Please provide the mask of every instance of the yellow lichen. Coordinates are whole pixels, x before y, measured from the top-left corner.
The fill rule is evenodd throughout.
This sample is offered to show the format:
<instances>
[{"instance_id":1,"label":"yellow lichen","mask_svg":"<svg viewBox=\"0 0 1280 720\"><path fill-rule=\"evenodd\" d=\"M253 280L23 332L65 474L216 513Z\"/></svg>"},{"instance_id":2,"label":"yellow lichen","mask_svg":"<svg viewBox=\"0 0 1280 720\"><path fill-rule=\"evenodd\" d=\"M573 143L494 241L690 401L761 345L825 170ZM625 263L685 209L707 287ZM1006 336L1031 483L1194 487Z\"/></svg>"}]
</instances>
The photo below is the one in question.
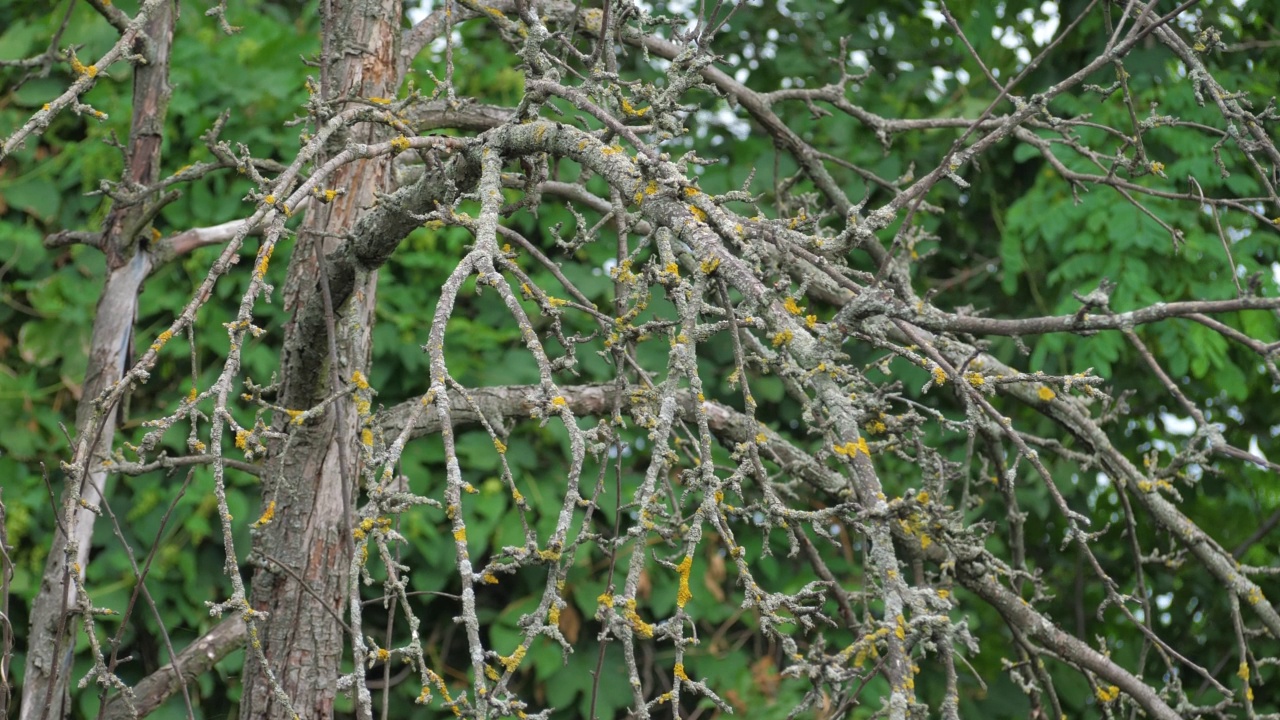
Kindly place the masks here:
<instances>
[{"instance_id":1,"label":"yellow lichen","mask_svg":"<svg viewBox=\"0 0 1280 720\"><path fill-rule=\"evenodd\" d=\"M71 63L73 71L78 74L93 78L98 74L98 69L95 64L86 66L73 54L71 57Z\"/></svg>"},{"instance_id":2,"label":"yellow lichen","mask_svg":"<svg viewBox=\"0 0 1280 720\"><path fill-rule=\"evenodd\" d=\"M679 575L679 585L677 595L677 606L683 609L692 596L689 586L689 578L692 566L692 557L687 555L676 568Z\"/></svg>"},{"instance_id":3,"label":"yellow lichen","mask_svg":"<svg viewBox=\"0 0 1280 720\"><path fill-rule=\"evenodd\" d=\"M253 525L253 527L261 527L271 522L274 517L276 509L276 501L270 501L260 517Z\"/></svg>"},{"instance_id":4,"label":"yellow lichen","mask_svg":"<svg viewBox=\"0 0 1280 720\"><path fill-rule=\"evenodd\" d=\"M526 653L526 648L522 645L515 650L511 656L499 657L499 663L509 672L513 672L516 670Z\"/></svg>"},{"instance_id":5,"label":"yellow lichen","mask_svg":"<svg viewBox=\"0 0 1280 720\"><path fill-rule=\"evenodd\" d=\"M622 98L620 104L623 111L626 114L633 117L643 117L649 112L650 108L646 107L637 109L630 102L627 98Z\"/></svg>"},{"instance_id":6,"label":"yellow lichen","mask_svg":"<svg viewBox=\"0 0 1280 720\"><path fill-rule=\"evenodd\" d=\"M858 448L857 444L851 441L841 444L837 444L833 446L833 451L838 455L852 457L856 456Z\"/></svg>"},{"instance_id":7,"label":"yellow lichen","mask_svg":"<svg viewBox=\"0 0 1280 720\"><path fill-rule=\"evenodd\" d=\"M153 351L158 351L173 337L173 333L168 330L164 330L157 338L157 340L149 347Z\"/></svg>"},{"instance_id":8,"label":"yellow lichen","mask_svg":"<svg viewBox=\"0 0 1280 720\"><path fill-rule=\"evenodd\" d=\"M654 633L654 626L644 621L635 610L636 602L633 598L626 601L626 608L624 612L624 616L628 621L634 632L642 638L648 639L653 637Z\"/></svg>"}]
</instances>

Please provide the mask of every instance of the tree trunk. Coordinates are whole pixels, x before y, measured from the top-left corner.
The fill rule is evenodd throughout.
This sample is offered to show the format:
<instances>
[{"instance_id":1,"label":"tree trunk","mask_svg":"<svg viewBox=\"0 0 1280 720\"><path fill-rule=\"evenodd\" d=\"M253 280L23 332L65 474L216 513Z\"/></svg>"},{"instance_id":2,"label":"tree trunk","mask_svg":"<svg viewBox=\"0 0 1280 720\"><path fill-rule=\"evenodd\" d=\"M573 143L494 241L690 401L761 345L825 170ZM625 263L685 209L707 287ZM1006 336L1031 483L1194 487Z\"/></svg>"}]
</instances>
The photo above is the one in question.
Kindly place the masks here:
<instances>
[{"instance_id":1,"label":"tree trunk","mask_svg":"<svg viewBox=\"0 0 1280 720\"><path fill-rule=\"evenodd\" d=\"M275 519L256 536L254 550L259 565L252 583L252 607L270 615L257 634L269 667L264 669L250 652L241 718L284 718L290 715L272 685L273 676L299 718L331 718L345 640L341 623L349 579L350 528L344 511L353 506L358 474L359 418L352 402L337 402L319 419L296 426L288 417L277 419L277 429L292 433L290 440L273 449L264 481L263 503L275 503ZM331 296L334 317L325 317L326 298L319 276L326 266L317 259L338 249L362 213L374 203L375 194L391 190L391 165L388 157L349 163L337 172L330 187L343 193L330 204L313 203L301 228L286 280L285 307L294 314L285 331L279 403L290 410L308 410L350 381L356 371L367 372L377 272L358 274L354 288ZM321 91L339 112L348 98L393 97L400 82L396 67L401 5L399 0L333 0L326 18ZM361 123L330 146L328 155L340 151L344 141L359 143L386 140L391 130ZM336 372L332 365L329 326L336 330L332 347L337 360Z\"/></svg>"},{"instance_id":2,"label":"tree trunk","mask_svg":"<svg viewBox=\"0 0 1280 720\"><path fill-rule=\"evenodd\" d=\"M149 213L146 199L131 203L118 200L104 222L99 245L106 256L107 275L94 320L85 382L77 410L74 464L79 469L67 474L59 510L70 535L70 542L60 523L52 539L39 591L32 608L20 720L69 716L68 692L71 651L76 642L68 613L76 601L70 573L76 568L82 579L88 562L96 514L72 501L77 496L93 507L101 503L107 478L99 463L110 454L119 417L115 407L102 407L98 399L124 376L133 338L133 327L140 289L154 264L143 239L148 228L141 227ZM116 190L126 194L155 183L159 175L163 126L171 93L168 77L175 18L173 5L160 3L143 29L148 42L136 42L134 52L146 53L147 62L135 64L131 128L123 181Z\"/></svg>"}]
</instances>

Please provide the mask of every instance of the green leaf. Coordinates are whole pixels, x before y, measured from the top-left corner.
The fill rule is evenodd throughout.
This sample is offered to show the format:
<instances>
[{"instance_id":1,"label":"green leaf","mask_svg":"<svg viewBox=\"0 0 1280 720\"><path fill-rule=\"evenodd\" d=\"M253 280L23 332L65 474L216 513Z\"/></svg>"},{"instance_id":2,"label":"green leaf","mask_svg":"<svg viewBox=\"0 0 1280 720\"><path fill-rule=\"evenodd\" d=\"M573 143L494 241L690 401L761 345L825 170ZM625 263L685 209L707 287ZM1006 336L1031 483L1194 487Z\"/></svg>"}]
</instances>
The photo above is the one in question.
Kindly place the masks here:
<instances>
[{"instance_id":1,"label":"green leaf","mask_svg":"<svg viewBox=\"0 0 1280 720\"><path fill-rule=\"evenodd\" d=\"M11 183L0 185L0 202L20 209L42 220L49 220L56 216L60 207L61 195L51 181L43 177L31 175Z\"/></svg>"},{"instance_id":2,"label":"green leaf","mask_svg":"<svg viewBox=\"0 0 1280 720\"><path fill-rule=\"evenodd\" d=\"M20 19L12 23L9 27L0 37L0 59L13 59L25 57L34 49L37 35L28 22Z\"/></svg>"},{"instance_id":3,"label":"green leaf","mask_svg":"<svg viewBox=\"0 0 1280 720\"><path fill-rule=\"evenodd\" d=\"M55 99L66 90L66 78L50 76L45 78L37 78L30 81L12 95L16 105L26 108L37 108Z\"/></svg>"},{"instance_id":4,"label":"green leaf","mask_svg":"<svg viewBox=\"0 0 1280 720\"><path fill-rule=\"evenodd\" d=\"M1017 291L1019 278L1026 268L1019 234L1012 232L1006 232L1001 235L1000 246L1002 263L1001 280L1001 288L1006 295L1012 295Z\"/></svg>"},{"instance_id":5,"label":"green leaf","mask_svg":"<svg viewBox=\"0 0 1280 720\"><path fill-rule=\"evenodd\" d=\"M1023 163L1030 159L1043 157L1038 148L1028 143L1021 143L1014 149L1013 158L1016 163Z\"/></svg>"}]
</instances>

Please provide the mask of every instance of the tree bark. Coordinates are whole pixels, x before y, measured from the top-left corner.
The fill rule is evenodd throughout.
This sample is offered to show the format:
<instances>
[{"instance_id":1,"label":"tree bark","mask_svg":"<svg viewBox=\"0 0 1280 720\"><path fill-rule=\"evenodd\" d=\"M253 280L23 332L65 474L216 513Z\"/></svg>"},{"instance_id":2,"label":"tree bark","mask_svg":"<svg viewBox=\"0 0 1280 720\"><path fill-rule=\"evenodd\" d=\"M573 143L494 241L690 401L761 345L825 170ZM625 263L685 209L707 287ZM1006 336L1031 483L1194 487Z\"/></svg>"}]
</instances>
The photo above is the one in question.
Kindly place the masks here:
<instances>
[{"instance_id":1,"label":"tree bark","mask_svg":"<svg viewBox=\"0 0 1280 720\"><path fill-rule=\"evenodd\" d=\"M287 417L277 419L277 429L291 433L290 439L273 449L264 478L263 503L275 502L275 519L255 536L254 556L258 566L252 584L252 606L269 614L258 635L269 669L249 653L241 718L290 718L281 690L299 718L331 718L345 640L341 623L350 573L348 510L353 504L357 480L360 419L351 402L337 402L319 419L297 426ZM285 290L285 307L294 314L286 328L281 367L280 404L291 411L311 408L350 381L356 371L367 372L375 301L376 271L358 272L354 286L330 297L335 317L327 317L320 256L336 253L363 212L374 204L375 194L391 190L391 159L382 157L348 164L338 171L331 187L342 192L331 204L314 203L302 226L289 267ZM320 91L337 112L354 98L393 96L400 82L396 66L401 6L398 0L332 0L325 20ZM341 150L343 142L382 142L395 133L381 125L359 124L330 146L330 154ZM337 359L336 373L331 360L331 346ZM328 328L336 329L332 347Z\"/></svg>"}]
</instances>

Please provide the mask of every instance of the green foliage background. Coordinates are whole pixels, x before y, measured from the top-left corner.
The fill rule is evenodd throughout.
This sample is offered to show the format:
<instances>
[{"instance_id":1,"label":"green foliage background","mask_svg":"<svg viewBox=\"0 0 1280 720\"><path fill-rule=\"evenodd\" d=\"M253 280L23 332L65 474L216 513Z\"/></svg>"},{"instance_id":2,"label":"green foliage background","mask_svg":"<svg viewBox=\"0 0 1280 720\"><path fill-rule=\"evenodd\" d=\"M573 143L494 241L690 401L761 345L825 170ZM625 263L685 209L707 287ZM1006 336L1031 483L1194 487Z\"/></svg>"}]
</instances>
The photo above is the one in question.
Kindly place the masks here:
<instances>
[{"instance_id":1,"label":"green foliage background","mask_svg":"<svg viewBox=\"0 0 1280 720\"><path fill-rule=\"evenodd\" d=\"M122 155L105 141L128 136L130 82L119 67L86 98L111 118L103 124L67 114L0 168L0 474L17 568L14 586L19 647L54 521L46 481L56 487L84 371L88 336L104 269L99 253L85 248L45 251L40 240L58 229L96 229L108 207L91 191L119 176ZM1229 267L1210 216L1194 207L1148 199L1147 205L1186 236L1181 245L1117 193L1101 188L1075 194L1041 157L1009 142L983 157L967 191L943 183L929 198L946 211L918 219L937 238L918 244L912 272L939 291L939 306L987 308L1001 318L1074 313L1073 292L1091 290L1103 276L1118 282L1111 306L1120 312L1162 301L1225 297ZM798 0L744 9L716 42L725 68L759 91L836 82L840 37L876 67L851 100L884 117L975 117L995 95L962 47L913 3ZM195 8L183 7L175 46L164 172L210 158L199 139L225 108L231 112L222 137L247 144L255 156L289 160L298 147L297 131L285 128L305 99L303 57L318 52L314 6L246 0L232 4L230 19L244 31L227 38ZM134 554L161 546L147 583L176 646L182 646L212 626L202 603L227 596L216 515L207 472L122 479L109 499ZM778 676L777 649L757 639L730 566L712 555L695 559L693 605L702 639L686 666L752 718L785 718L806 687ZM464 232L419 229L381 272L371 381L386 406L421 392L427 367L421 349L438 288L469 240ZM1273 387L1254 359L1192 322L1164 322L1138 330L1191 398L1206 406L1231 443L1268 450L1280 420ZM601 657L592 616L609 568L599 553L581 552L565 591L580 624L575 651L564 660L552 642L535 645L522 680L526 696L576 717L613 717L631 702L613 646ZM1180 411L1118 333L1083 341L1063 334L1024 339L1029 356L1010 341L993 347L1004 360L1025 369L1067 374L1093 368L1136 408L1120 444L1131 457L1184 441L1161 418ZM1022 484L1016 499L1028 518L1028 564L1062 592L1044 605L1057 617L1077 616L1079 637L1098 637L1123 664L1136 663L1141 634L1112 611L1094 616L1103 590L1085 582L1078 558L1057 551L1062 529L1043 486ZM775 183L797 171L762 131L725 119L726 103L703 92L687 143L720 162L701 171L700 186L711 193L749 186L766 213L776 217ZM782 107L791 127L819 148L889 179L932 168L958 134L951 130L903 134L886 145L868 128L843 115L816 119L797 102ZM218 283L214 304L201 313L194 349L175 339L152 381L131 400L130 416L144 419L214 377L227 343L221 327L248 282L249 246L241 267ZM481 386L537 381L519 348L519 333L492 297L480 297L452 321L449 363L462 384ZM1170 598L1155 623L1179 647L1199 647L1196 663L1212 669L1234 659L1223 594L1207 574L1184 568L1180 574L1148 577L1151 594ZM1250 465L1198 468L1205 481L1182 491L1184 510L1230 549L1280 505L1276 481ZM1015 653L1000 617L962 595L959 602L983 648L968 660L977 676L962 676L962 717L1025 718L1028 703L1000 666ZM1140 183L1184 192L1192 175L1209 195L1261 195L1254 176L1226 153L1229 177L1221 178L1203 134L1169 126L1144 136L1149 157L1164 164L1166 177L1146 176ZM989 68L1019 69L1018 46L1035 53L1034 28L1047 19L1040 3L963 0L950 5ZM464 434L458 449L478 493L470 532L472 557L523 539L486 435ZM1216 127L1222 118L1196 105L1178 63L1154 45L1136 52L1125 65L1137 107ZM515 433L506 458L519 478L534 478L530 517L546 534L561 500L565 438L530 424ZM479 22L461 29L467 51L457 54L458 93L514 105L523 89L507 48ZM223 222L249 213L248 182L229 172L191 184L155 225L161 234ZM439 512L428 509L400 520L415 591L454 591L452 540ZM137 323L137 346L145 349L203 276L218 250L209 247L163 269L147 282ZM483 598L481 615L496 649L515 646L520 615L536 604L541 577L517 575ZM1275 295L1276 233L1241 215L1223 215L1240 277L1261 273L1262 293ZM71 81L66 65L16 87L20 71L0 70L0 135L6 135ZM1280 55L1270 52L1217 53L1207 58L1221 83L1264 103L1280 74ZM0 9L0 59L37 54L62 18L32 2ZM88 579L98 605L123 608L135 579L107 523L101 523ZM1199 13L1230 37L1275 36L1280 6L1264 0L1201 3ZM1091 18L1019 87L1028 96L1081 66L1100 51L1106 30ZM793 591L814 578L786 555L785 538L742 532L748 555L759 559L758 578ZM1052 466L1073 507L1103 523L1118 519L1115 489L1068 466ZM424 594L419 608L440 667L466 668L449 600ZM613 249L596 243L583 248L563 272L603 308L613 301L605 265ZM222 718L239 695L239 652L194 688L200 717ZM166 660L153 618L138 612L123 635L123 650L137 658L122 674L137 679ZM262 383L273 375L284 316L272 304L257 311L267 335L245 350L247 375ZM1090 113L1101 126L1124 126L1128 116L1119 93L1062 97L1050 106L1059 115ZM115 33L84 4L76 4L64 44L82 45L81 58L105 51ZM773 428L785 429L799 415L776 378L758 377L751 386ZM438 440L411 444L402 470L415 484L439 482L444 455ZM518 230L554 250L553 226L575 227L569 211L551 205L519 219ZM1074 671L1050 666L1073 717L1099 717L1097 703ZM862 570L860 543L846 535L844 548L826 548L830 568L849 587L857 587ZM675 604L675 573L653 572L642 616L663 617ZM1136 587L1127 543L1094 548L1126 593ZM232 473L231 510L238 519L257 515L256 484ZM716 397L741 405L717 365L731 359L714 348L702 363ZM850 196L876 206L888 196L853 173L832 166ZM1256 338L1277 337L1275 316L1255 312L1226 320ZM393 690L397 717L443 717L446 711L412 705L411 683ZM969 490L987 504L974 517L1003 517L1006 499L994 486L977 483ZM415 64L415 83L425 89L446 71L430 51ZM1243 562L1276 566L1276 537L1252 544ZM644 449L636 444L620 481L624 497L644 470ZM902 477L899 494L918 484L918 472L885 456L884 478ZM1080 141L1104 152L1121 146L1119 138L1082 128ZM868 717L887 688L870 681L855 717ZM941 679L924 673L917 688L930 703L941 699ZM610 376L602 360L583 355L584 381ZM924 383L912 367L893 365L909 394ZM641 55L624 57L632 72L657 77ZM270 268L275 286L282 287L287 245ZM1074 171L1100 171L1065 152L1060 159ZM1015 419L1033 431L1056 434L1029 414ZM1140 527L1142 547L1163 546L1152 528ZM937 443L962 453L965 438L938 435ZM98 699L80 692L81 713L92 715ZM1089 81L1107 87L1116 77L1110 66ZM182 717L181 704L173 701L154 717ZM1058 9L1068 19L1086 3L1066 0ZM183 429L167 436L175 453L186 447ZM162 527L161 518L174 502L178 521ZM598 520L605 531L615 522L607 505ZM1007 555L998 530L987 547ZM534 271L537 282L556 288L550 273ZM965 81L934 68L966 68ZM1019 39L1003 43L992 34L1001 28ZM1276 711L1275 700L1260 699L1258 711ZM250 546L246 520L235 543ZM1280 652L1272 639L1254 649ZM123 436L142 435L136 419ZM661 342L640 351L665 355Z\"/></svg>"}]
</instances>

